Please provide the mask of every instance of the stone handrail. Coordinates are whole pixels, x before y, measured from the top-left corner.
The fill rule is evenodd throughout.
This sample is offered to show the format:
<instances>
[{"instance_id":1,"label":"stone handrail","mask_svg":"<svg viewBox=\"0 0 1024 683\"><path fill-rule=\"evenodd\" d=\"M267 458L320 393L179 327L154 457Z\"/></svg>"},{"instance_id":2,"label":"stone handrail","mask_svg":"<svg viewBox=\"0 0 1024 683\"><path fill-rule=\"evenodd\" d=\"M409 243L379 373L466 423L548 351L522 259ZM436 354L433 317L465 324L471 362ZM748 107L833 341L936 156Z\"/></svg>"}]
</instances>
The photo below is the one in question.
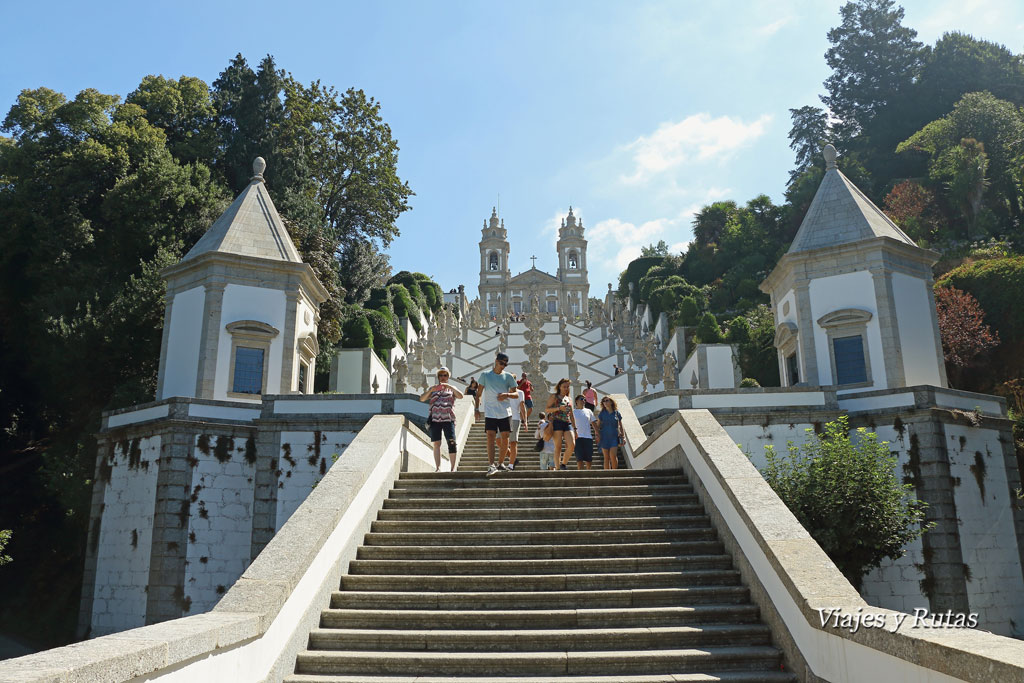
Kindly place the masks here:
<instances>
[{"instance_id":1,"label":"stone handrail","mask_svg":"<svg viewBox=\"0 0 1024 683\"><path fill-rule=\"evenodd\" d=\"M139 677L167 682L279 680L293 669L296 652L305 647L309 630L318 623L320 614L369 528L399 472L433 470L432 446L422 431L400 415L380 415L372 417L339 459L212 611L135 629L0 662L0 683L117 683ZM457 436L462 452L473 418L471 399L457 402L457 418L462 422Z\"/></svg>"},{"instance_id":2,"label":"stone handrail","mask_svg":"<svg viewBox=\"0 0 1024 683\"><path fill-rule=\"evenodd\" d=\"M708 410L681 410L667 420L647 439L626 426L628 465L639 469L683 468L687 474L751 592L751 596L770 625L791 669L803 680L853 681L939 681L962 680L983 683L1024 680L1024 642L978 630L914 626L914 617L868 605L806 531ZM873 621L884 619L884 627L836 628L827 615L875 615ZM628 403L622 413L626 424L636 420Z\"/></svg>"}]
</instances>

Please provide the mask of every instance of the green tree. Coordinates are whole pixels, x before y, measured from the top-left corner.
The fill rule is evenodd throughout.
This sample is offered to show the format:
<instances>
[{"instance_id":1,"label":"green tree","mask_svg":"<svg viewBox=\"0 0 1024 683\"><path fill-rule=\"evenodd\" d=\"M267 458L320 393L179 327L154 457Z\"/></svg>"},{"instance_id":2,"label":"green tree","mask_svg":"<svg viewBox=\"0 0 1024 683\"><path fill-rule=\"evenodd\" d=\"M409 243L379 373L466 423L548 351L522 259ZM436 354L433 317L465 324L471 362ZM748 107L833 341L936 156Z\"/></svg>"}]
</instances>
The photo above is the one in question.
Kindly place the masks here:
<instances>
[{"instance_id":1,"label":"green tree","mask_svg":"<svg viewBox=\"0 0 1024 683\"><path fill-rule=\"evenodd\" d=\"M838 139L844 147L855 135L868 128L877 113L911 87L920 71L925 52L922 43L915 40L917 32L902 25L904 11L891 0L859 0L845 3L840 10L841 24L829 31L827 37L832 46L825 54L826 62L833 72L824 82L828 94L821 99L838 121L835 127Z\"/></svg>"},{"instance_id":2,"label":"green tree","mask_svg":"<svg viewBox=\"0 0 1024 683\"><path fill-rule=\"evenodd\" d=\"M1021 161L1024 156L1024 114L1012 103L1000 100L985 91L964 95L948 115L929 123L897 146L897 153L923 155L928 161L929 175L934 189L950 197L951 204L959 211L971 205L971 196L981 196L983 188L978 186L982 170L993 191L987 204L1003 221L1004 227L1021 214Z\"/></svg>"},{"instance_id":3,"label":"green tree","mask_svg":"<svg viewBox=\"0 0 1024 683\"><path fill-rule=\"evenodd\" d=\"M856 438L850 439L848 417L842 416L837 421L826 424L822 434L816 435L808 429L810 439L800 447L789 442L787 455L778 454L772 446L766 446L767 464L763 472L766 480L795 516L853 585L859 589L865 574L887 558L895 560L902 556L906 545L923 534L931 525L924 523L926 505L913 497L914 489L911 484L900 484L895 473L897 459L891 455L886 442L879 442L876 435L863 428L856 429Z\"/></svg>"},{"instance_id":4,"label":"green tree","mask_svg":"<svg viewBox=\"0 0 1024 683\"><path fill-rule=\"evenodd\" d=\"M86 89L71 100L49 89L24 90L3 121L3 131L11 136L0 148L0 327L0 450L3 454L3 475L0 479L0 527L14 529L19 556L54 557L48 563L17 563L6 570L5 584L14 587L3 618L14 618L48 643L66 641L74 631L73 591L58 589L44 605L31 599L62 583L76 584L81 567L96 447L92 434L99 430L101 410L151 400L155 390L162 327L164 283L158 272L176 261L220 214L229 199L204 164L180 164L168 150L165 132L150 123L140 105L120 103L118 97Z\"/></svg>"},{"instance_id":5,"label":"green tree","mask_svg":"<svg viewBox=\"0 0 1024 683\"><path fill-rule=\"evenodd\" d=\"M126 103L139 105L145 112L146 119L155 127L162 129L167 139L167 149L181 164L196 163L210 164L216 158L218 141L215 120L216 113L209 88L206 83L195 77L182 76L177 81L160 76L149 75L143 78L137 89L128 95Z\"/></svg>"},{"instance_id":6,"label":"green tree","mask_svg":"<svg viewBox=\"0 0 1024 683\"><path fill-rule=\"evenodd\" d=\"M350 303L364 304L374 288L382 287L387 280L391 269L388 256L378 250L372 241L363 239L348 240L343 246L337 264L339 282L345 289L345 300Z\"/></svg>"},{"instance_id":7,"label":"green tree","mask_svg":"<svg viewBox=\"0 0 1024 683\"><path fill-rule=\"evenodd\" d=\"M790 141L790 146L796 154L795 167L790 173L789 184L793 183L799 176L813 167L825 168L821 151L824 146L831 138L831 133L828 115L826 111L818 107L810 106L804 106L796 109L790 109L792 124L788 137Z\"/></svg>"},{"instance_id":8,"label":"green tree","mask_svg":"<svg viewBox=\"0 0 1024 683\"><path fill-rule=\"evenodd\" d=\"M647 246L641 248L641 257L667 257L669 254L669 249L667 243L663 240L659 240L658 244L650 244Z\"/></svg>"}]
</instances>

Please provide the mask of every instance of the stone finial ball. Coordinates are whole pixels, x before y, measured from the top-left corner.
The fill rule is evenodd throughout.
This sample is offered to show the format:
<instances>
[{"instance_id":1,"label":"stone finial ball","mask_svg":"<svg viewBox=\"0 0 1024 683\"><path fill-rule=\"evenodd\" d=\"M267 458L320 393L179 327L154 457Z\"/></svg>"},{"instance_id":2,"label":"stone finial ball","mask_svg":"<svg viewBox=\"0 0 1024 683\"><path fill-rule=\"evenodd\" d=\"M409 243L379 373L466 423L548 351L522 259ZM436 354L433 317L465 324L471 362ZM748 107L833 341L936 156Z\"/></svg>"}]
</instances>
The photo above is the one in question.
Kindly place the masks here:
<instances>
[{"instance_id":1,"label":"stone finial ball","mask_svg":"<svg viewBox=\"0 0 1024 683\"><path fill-rule=\"evenodd\" d=\"M261 175L266 168L266 164L265 160L261 157L257 157L253 162L253 169L254 175Z\"/></svg>"},{"instance_id":2,"label":"stone finial ball","mask_svg":"<svg viewBox=\"0 0 1024 683\"><path fill-rule=\"evenodd\" d=\"M823 153L827 168L831 168L836 166L837 156L837 150L831 143L824 146Z\"/></svg>"}]
</instances>

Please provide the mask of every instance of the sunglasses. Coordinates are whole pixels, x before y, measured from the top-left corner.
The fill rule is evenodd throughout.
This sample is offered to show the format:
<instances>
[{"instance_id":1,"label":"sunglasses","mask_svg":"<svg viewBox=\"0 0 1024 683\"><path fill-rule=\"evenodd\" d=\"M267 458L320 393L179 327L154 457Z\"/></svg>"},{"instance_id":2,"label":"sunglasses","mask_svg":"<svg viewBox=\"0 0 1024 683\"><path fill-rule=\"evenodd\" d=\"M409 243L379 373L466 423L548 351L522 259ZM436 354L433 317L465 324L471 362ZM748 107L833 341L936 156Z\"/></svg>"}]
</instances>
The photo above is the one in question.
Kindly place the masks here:
<instances>
[{"instance_id":1,"label":"sunglasses","mask_svg":"<svg viewBox=\"0 0 1024 683\"><path fill-rule=\"evenodd\" d=\"M506 366L508 365L508 361L506 361L498 360L497 363L498 364L502 366Z\"/></svg>"}]
</instances>

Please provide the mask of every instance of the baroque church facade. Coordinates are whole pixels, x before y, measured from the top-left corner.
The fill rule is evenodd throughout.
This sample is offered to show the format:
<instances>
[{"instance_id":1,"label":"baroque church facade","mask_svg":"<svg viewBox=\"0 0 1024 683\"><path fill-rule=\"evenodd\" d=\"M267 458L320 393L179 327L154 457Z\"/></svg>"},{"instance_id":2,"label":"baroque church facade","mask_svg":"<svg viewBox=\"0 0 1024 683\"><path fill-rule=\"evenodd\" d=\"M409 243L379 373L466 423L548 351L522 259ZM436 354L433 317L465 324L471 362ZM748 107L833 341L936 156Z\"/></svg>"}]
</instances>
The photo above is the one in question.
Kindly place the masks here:
<instances>
[{"instance_id":1,"label":"baroque church facade","mask_svg":"<svg viewBox=\"0 0 1024 683\"><path fill-rule=\"evenodd\" d=\"M484 222L480 243L480 262L479 299L482 313L487 317L498 318L514 313L524 313L531 310L531 302L535 300L541 312L553 315L563 314L570 319L589 316L588 295L587 246L582 221L576 217L570 207L568 215L562 219L556 244L559 265L555 276L537 269L535 263L531 269L513 276L508 265L510 250L506 227L494 208L489 220Z\"/></svg>"}]
</instances>

